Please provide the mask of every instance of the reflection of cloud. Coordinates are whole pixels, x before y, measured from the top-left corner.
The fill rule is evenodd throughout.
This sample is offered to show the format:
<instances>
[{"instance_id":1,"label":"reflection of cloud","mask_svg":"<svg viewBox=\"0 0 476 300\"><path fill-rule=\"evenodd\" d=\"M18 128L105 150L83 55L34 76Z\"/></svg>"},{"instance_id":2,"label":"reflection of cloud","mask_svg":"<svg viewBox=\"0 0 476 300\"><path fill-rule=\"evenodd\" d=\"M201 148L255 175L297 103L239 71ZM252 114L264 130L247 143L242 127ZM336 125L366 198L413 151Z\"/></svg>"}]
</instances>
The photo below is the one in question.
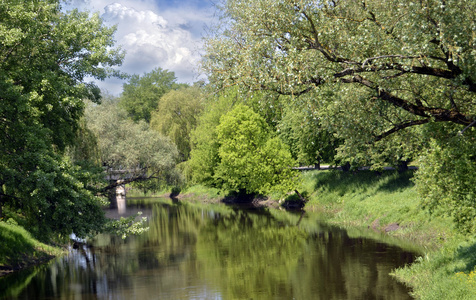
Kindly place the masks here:
<instances>
[{"instance_id":1,"label":"reflection of cloud","mask_svg":"<svg viewBox=\"0 0 476 300\"><path fill-rule=\"evenodd\" d=\"M117 42L127 53L121 71L131 74L141 74L149 72L155 68L160 67L174 72L179 82L192 82L198 80L196 72L200 57L198 51L201 45L201 35L206 23L210 20L212 13L208 0L198 1L194 0L175 2L168 2L161 5L161 1L154 2L149 0L119 0L112 2L114 0L72 0L70 6L83 10L98 11L108 25L117 25L117 31L115 37ZM122 84L117 85L117 80L98 83L100 87L109 89L113 94L119 94L122 88Z\"/></svg>"}]
</instances>

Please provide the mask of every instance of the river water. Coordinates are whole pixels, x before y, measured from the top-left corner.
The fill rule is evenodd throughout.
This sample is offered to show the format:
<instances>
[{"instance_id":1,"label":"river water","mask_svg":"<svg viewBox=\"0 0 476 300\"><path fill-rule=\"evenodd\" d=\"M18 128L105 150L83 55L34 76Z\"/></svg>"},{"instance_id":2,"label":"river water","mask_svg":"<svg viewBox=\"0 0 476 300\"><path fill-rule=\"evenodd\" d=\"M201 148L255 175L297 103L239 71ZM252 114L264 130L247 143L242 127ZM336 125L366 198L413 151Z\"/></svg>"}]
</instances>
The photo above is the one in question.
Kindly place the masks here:
<instances>
[{"instance_id":1,"label":"river water","mask_svg":"<svg viewBox=\"0 0 476 300\"><path fill-rule=\"evenodd\" d=\"M54 260L48 264L0 278L0 299L257 299L411 299L406 288L389 275L394 268L413 262L415 255L400 248L371 239L353 236L344 230L326 225L317 214L290 213L277 210L259 209L247 209L220 205L200 207L183 203L173 203L151 199L129 199L127 205L123 204L107 213L111 216L125 215L141 210L149 219L149 231L143 235L130 237L124 240L117 236L101 235L95 238L91 247L81 247L71 250L68 255Z\"/></svg>"}]
</instances>

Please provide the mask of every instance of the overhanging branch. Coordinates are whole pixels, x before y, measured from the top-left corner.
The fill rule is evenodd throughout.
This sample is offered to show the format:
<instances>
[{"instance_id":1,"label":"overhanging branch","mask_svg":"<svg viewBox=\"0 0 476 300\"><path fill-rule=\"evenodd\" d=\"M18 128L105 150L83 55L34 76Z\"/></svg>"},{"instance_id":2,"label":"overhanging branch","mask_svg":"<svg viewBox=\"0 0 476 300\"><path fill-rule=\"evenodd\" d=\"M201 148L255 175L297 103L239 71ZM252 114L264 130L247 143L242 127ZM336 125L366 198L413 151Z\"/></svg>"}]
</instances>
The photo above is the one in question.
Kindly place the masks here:
<instances>
[{"instance_id":1,"label":"overhanging branch","mask_svg":"<svg viewBox=\"0 0 476 300\"><path fill-rule=\"evenodd\" d=\"M412 121L401 123L395 126L391 129L375 137L374 141L376 142L381 140L386 137L396 132L409 127L414 126L425 124L431 121L431 119L427 118L429 119L424 119Z\"/></svg>"}]
</instances>

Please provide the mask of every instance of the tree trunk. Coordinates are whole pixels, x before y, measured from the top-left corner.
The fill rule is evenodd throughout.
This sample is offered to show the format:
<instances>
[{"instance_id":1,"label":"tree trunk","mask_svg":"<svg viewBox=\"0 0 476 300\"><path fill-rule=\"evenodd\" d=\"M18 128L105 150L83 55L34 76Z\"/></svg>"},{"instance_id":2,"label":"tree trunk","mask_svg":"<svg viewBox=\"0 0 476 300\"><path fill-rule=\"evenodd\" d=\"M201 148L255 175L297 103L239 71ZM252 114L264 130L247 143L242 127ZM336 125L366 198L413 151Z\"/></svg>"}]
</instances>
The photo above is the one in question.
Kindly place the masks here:
<instances>
[{"instance_id":1,"label":"tree trunk","mask_svg":"<svg viewBox=\"0 0 476 300\"><path fill-rule=\"evenodd\" d=\"M409 169L408 166L408 162L406 161L400 161L397 167L398 172L401 173L402 173L408 170Z\"/></svg>"},{"instance_id":2,"label":"tree trunk","mask_svg":"<svg viewBox=\"0 0 476 300\"><path fill-rule=\"evenodd\" d=\"M295 190L295 192L298 196L301 201L302 201L304 207L304 203L308 202L307 201L299 192L298 190Z\"/></svg>"}]
</instances>

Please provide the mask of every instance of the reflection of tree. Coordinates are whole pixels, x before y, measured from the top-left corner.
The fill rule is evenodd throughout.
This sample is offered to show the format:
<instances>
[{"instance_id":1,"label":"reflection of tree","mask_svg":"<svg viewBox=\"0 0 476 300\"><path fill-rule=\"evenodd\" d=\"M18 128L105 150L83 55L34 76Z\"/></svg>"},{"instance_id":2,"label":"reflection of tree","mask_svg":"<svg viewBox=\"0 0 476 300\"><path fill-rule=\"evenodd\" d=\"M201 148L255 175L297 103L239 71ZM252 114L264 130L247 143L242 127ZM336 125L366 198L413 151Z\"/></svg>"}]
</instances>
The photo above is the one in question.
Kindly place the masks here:
<instances>
[{"instance_id":1,"label":"reflection of tree","mask_svg":"<svg viewBox=\"0 0 476 300\"><path fill-rule=\"evenodd\" d=\"M202 208L178 203L173 205L163 204L153 206L148 232L142 236L130 237L124 241L120 237L101 235L96 238L92 248L83 247L71 253L69 257L57 260L31 280L24 295L34 298L39 296L68 298L79 297L148 299L153 298L175 299L206 298L237 299L400 299L405 296L405 290L388 275L391 269L411 261L411 256L394 247L361 238L349 238L345 231L329 228L306 215L301 219L301 215L267 210L251 212L226 207L216 208Z\"/></svg>"},{"instance_id":2,"label":"reflection of tree","mask_svg":"<svg viewBox=\"0 0 476 300\"><path fill-rule=\"evenodd\" d=\"M324 227L315 221L304 217L298 227L292 226L300 221L300 215L278 214L273 211L273 217L236 211L232 216L215 221L216 227L208 226L201 229L197 246L197 259L203 263L203 276L220 287L226 299L262 299L267 298L282 299L402 299L407 291L389 275L393 268L411 261L411 255L396 248L365 239L350 239L344 231Z\"/></svg>"},{"instance_id":3,"label":"reflection of tree","mask_svg":"<svg viewBox=\"0 0 476 300\"><path fill-rule=\"evenodd\" d=\"M204 261L202 270L204 277L219 285L226 299L259 299L266 295L271 296L292 295L292 288L289 284L289 275L296 267L299 257L301 257L306 235L295 226L287 226L266 215L246 213L237 209L231 216L217 220L213 226L208 226L202 229L197 245L197 253L199 261Z\"/></svg>"}]
</instances>

